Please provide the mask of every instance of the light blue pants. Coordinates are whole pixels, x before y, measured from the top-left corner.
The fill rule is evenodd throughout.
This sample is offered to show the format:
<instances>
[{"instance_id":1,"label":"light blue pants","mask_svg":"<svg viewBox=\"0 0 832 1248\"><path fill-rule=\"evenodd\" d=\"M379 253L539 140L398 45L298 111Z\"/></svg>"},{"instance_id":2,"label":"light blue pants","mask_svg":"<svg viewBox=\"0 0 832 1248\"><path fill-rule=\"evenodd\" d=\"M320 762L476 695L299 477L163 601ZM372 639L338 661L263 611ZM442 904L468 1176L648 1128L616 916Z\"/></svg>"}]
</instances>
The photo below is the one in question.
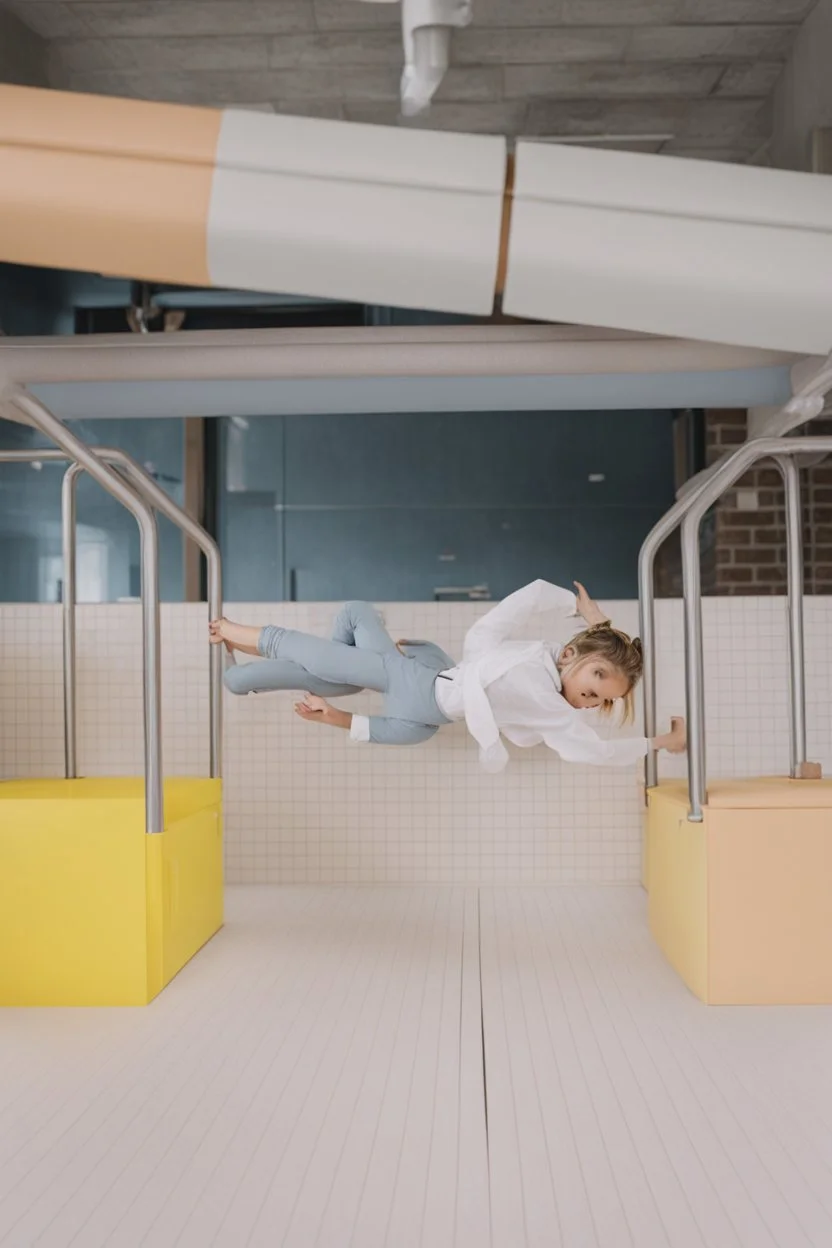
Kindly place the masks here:
<instances>
[{"instance_id":1,"label":"light blue pants","mask_svg":"<svg viewBox=\"0 0 832 1248\"><path fill-rule=\"evenodd\" d=\"M376 609L370 603L352 602L345 604L336 616L332 639L328 641L305 633L270 625L261 630L257 647L265 662L229 666L225 674L225 684L235 695L281 690L304 691L327 698L347 697L368 689L385 694L385 715L370 717L370 741L387 744L414 744L431 738L439 726L448 722L436 703L434 688L438 672L453 666L453 661L436 646L412 643L413 655L401 653L387 632Z\"/></svg>"}]
</instances>

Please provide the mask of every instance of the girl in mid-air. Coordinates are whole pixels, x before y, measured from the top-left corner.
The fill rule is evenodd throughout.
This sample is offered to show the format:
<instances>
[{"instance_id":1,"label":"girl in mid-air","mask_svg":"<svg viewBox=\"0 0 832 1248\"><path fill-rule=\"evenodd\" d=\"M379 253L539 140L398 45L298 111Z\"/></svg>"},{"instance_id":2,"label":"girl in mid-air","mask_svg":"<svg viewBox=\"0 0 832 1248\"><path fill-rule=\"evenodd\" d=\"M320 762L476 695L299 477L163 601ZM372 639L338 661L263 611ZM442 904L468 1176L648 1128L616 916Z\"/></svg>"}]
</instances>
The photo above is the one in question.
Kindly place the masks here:
<instances>
[{"instance_id":1,"label":"girl in mid-air","mask_svg":"<svg viewBox=\"0 0 832 1248\"><path fill-rule=\"evenodd\" d=\"M579 582L576 594L538 579L507 597L473 625L465 637L462 661L457 665L433 642L392 641L377 610L369 603L349 602L338 612L331 641L278 626L248 627L222 619L210 623L210 640L233 651L262 656L263 662L227 667L225 685L236 695L289 689L306 693L294 709L302 719L347 730L354 741L407 746L428 740L445 724L463 720L478 744L481 764L489 773L503 770L509 758L501 736L523 748L545 743L566 761L604 765L630 765L651 750L685 751L685 720L672 719L670 733L649 740L643 737L601 738L582 712L595 708L607 716L620 707L622 721L632 720L634 690L643 670L642 643L615 629ZM564 646L544 641L511 640L534 613L550 611L582 618L586 626ZM367 689L384 694L384 714L368 717L339 710L329 702Z\"/></svg>"}]
</instances>

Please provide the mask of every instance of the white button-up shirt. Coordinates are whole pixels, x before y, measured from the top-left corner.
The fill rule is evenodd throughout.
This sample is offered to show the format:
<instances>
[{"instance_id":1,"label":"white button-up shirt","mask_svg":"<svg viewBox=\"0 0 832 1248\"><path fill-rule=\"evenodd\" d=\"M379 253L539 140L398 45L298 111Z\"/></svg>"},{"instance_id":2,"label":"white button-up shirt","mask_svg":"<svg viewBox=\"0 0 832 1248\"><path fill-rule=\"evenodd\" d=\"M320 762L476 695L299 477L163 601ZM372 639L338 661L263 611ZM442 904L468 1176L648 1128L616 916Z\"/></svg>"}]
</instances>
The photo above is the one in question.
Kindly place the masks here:
<instances>
[{"instance_id":1,"label":"white button-up shirt","mask_svg":"<svg viewBox=\"0 0 832 1248\"><path fill-rule=\"evenodd\" d=\"M592 712L574 709L564 697L556 661L561 648L544 641L511 641L511 635L525 627L532 614L555 611L562 615L577 616L577 601L573 592L538 579L507 597L472 626L465 638L462 662L436 681L435 692L439 709L451 721L464 719L471 735L479 743L481 766L488 772L502 771L509 757L500 735L519 747L531 747L544 743L568 762L602 765L629 765L644 757L650 747L646 737L607 740L599 736L587 718ZM366 717L353 716L351 735L355 741L369 739Z\"/></svg>"}]
</instances>

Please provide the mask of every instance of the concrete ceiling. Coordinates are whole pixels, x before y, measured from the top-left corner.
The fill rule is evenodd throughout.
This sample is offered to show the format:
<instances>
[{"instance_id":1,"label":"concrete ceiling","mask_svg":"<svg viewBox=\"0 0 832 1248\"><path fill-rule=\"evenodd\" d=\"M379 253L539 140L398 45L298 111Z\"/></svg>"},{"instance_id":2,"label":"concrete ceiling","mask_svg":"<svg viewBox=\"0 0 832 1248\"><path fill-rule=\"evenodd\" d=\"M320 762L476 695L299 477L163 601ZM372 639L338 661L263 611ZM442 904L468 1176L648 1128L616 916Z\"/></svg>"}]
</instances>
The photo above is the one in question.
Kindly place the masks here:
<instances>
[{"instance_id":1,"label":"concrete ceiling","mask_svg":"<svg viewBox=\"0 0 832 1248\"><path fill-rule=\"evenodd\" d=\"M546 137L631 136L615 147L729 161L763 163L772 128L771 94L800 27L816 0L474 0L474 25L453 35L453 64L430 111L415 124L434 128ZM398 5L347 0L0 0L48 44L50 82L65 89L198 104L272 106L275 111L396 125L402 51Z\"/></svg>"}]
</instances>

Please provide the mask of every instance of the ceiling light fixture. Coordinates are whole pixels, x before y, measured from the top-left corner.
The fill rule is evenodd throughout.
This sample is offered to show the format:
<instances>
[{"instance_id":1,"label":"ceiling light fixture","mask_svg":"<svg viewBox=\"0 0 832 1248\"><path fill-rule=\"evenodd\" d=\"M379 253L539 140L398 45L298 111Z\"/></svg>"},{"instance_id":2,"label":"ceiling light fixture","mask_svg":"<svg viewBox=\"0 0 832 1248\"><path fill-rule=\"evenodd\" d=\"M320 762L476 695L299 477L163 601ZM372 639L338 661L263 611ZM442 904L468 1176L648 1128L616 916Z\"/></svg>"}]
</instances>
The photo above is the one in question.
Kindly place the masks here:
<instances>
[{"instance_id":1,"label":"ceiling light fixture","mask_svg":"<svg viewBox=\"0 0 832 1248\"><path fill-rule=\"evenodd\" d=\"M472 19L473 0L401 0L404 65L400 86L401 114L408 118L417 116L427 110L449 67L451 30L469 25ZM399 3L400 0L364 0L369 3Z\"/></svg>"},{"instance_id":2,"label":"ceiling light fixture","mask_svg":"<svg viewBox=\"0 0 832 1248\"><path fill-rule=\"evenodd\" d=\"M449 67L451 30L469 25L472 19L472 0L402 0L402 25L405 61L400 90L402 115L406 117L417 116L428 108Z\"/></svg>"}]
</instances>

